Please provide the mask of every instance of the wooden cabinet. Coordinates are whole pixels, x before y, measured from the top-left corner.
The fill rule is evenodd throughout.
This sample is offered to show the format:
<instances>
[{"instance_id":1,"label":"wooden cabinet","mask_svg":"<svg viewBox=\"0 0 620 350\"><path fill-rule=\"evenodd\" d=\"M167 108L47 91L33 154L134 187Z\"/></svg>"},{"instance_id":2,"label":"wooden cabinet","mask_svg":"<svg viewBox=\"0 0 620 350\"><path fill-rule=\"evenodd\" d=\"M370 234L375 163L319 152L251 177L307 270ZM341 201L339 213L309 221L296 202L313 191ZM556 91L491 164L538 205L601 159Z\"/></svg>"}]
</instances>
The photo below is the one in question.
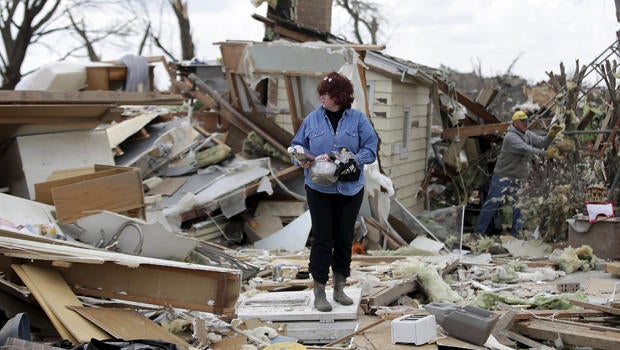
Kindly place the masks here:
<instances>
[{"instance_id":1,"label":"wooden cabinet","mask_svg":"<svg viewBox=\"0 0 620 350\"><path fill-rule=\"evenodd\" d=\"M87 79L87 85L86 90L123 90L124 85L127 74L127 67L123 65L115 65L113 66L98 66L86 67ZM149 79L150 91L153 91L153 72L154 66L149 65Z\"/></svg>"}]
</instances>

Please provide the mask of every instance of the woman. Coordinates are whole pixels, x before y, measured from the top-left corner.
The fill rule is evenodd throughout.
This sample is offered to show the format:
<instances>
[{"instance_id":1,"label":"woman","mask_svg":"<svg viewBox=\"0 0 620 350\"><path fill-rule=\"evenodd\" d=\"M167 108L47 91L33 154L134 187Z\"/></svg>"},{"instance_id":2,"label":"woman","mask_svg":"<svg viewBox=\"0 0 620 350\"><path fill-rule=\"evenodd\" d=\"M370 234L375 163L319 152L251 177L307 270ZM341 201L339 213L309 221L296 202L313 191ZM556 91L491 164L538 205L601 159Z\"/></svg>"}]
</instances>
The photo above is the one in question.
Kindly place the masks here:
<instances>
[{"instance_id":1,"label":"woman","mask_svg":"<svg viewBox=\"0 0 620 350\"><path fill-rule=\"evenodd\" d=\"M330 72L316 87L322 105L306 116L292 142L292 146L302 146L306 152L316 156L314 162L327 159L344 150L351 155L350 159L339 164L336 171L337 180L333 183L320 185L312 182L310 171L313 161L295 161L298 166L304 168L306 197L310 212L312 225L311 231L312 239L309 266L309 270L314 280L314 306L319 310L325 312L331 311L332 307L326 299L325 287L328 280L330 266L333 272L334 284L333 300L343 305L350 305L354 302L343 291L347 278L350 274L351 251L355 224L364 195L364 164L370 164L376 160L378 138L368 118L361 111L350 108L354 99L353 86L349 79L335 72Z\"/></svg>"}]
</instances>

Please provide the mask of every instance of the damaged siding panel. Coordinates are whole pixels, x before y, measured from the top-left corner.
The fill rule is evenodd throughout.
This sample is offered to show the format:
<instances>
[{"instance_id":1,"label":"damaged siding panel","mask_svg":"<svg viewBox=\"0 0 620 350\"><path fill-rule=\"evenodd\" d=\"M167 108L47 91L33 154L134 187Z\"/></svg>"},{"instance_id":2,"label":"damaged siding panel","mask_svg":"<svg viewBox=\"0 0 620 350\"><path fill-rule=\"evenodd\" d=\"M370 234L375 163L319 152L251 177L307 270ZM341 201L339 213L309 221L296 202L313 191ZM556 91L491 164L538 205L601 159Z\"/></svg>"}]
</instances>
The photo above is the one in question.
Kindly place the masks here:
<instances>
[{"instance_id":1,"label":"damaged siding panel","mask_svg":"<svg viewBox=\"0 0 620 350\"><path fill-rule=\"evenodd\" d=\"M397 137L393 140L402 141L402 131L404 120L404 115L388 119L373 117L372 121L377 131L385 132L392 140L392 136L388 133L399 133L400 137ZM417 117L415 115L411 115L410 120L410 140L422 138L426 139L426 128L428 124L427 118ZM382 138L382 142L392 142L387 139ZM402 109L405 107L399 107Z\"/></svg>"},{"instance_id":2,"label":"damaged siding panel","mask_svg":"<svg viewBox=\"0 0 620 350\"><path fill-rule=\"evenodd\" d=\"M379 153L383 170L387 176L391 177L397 190L397 198L403 202L409 210L420 210L423 203L418 204L415 196L425 173L428 142L428 115L430 99L430 87L402 82L371 71L367 73L367 81L373 81L374 91L373 107L374 111L373 124L382 141ZM409 124L409 128L405 129L405 124Z\"/></svg>"},{"instance_id":3,"label":"damaged siding panel","mask_svg":"<svg viewBox=\"0 0 620 350\"><path fill-rule=\"evenodd\" d=\"M286 86L284 79L278 76L277 81L277 107L281 109L290 109L287 93ZM294 134L293 126L290 113L281 113L275 116L275 122L283 128L293 134Z\"/></svg>"}]
</instances>

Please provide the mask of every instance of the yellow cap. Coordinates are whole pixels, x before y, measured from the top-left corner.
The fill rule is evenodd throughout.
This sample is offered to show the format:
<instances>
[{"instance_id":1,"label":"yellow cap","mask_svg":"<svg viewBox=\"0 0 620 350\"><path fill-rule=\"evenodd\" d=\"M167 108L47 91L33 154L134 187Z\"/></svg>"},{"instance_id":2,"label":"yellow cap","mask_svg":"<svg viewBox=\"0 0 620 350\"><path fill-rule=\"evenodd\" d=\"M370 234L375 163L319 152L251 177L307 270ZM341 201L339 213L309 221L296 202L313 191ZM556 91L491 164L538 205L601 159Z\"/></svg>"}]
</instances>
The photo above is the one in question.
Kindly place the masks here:
<instances>
[{"instance_id":1,"label":"yellow cap","mask_svg":"<svg viewBox=\"0 0 620 350\"><path fill-rule=\"evenodd\" d=\"M528 118L526 113L522 111L517 111L513 114L512 118L513 122L515 120L519 120L526 119Z\"/></svg>"}]
</instances>

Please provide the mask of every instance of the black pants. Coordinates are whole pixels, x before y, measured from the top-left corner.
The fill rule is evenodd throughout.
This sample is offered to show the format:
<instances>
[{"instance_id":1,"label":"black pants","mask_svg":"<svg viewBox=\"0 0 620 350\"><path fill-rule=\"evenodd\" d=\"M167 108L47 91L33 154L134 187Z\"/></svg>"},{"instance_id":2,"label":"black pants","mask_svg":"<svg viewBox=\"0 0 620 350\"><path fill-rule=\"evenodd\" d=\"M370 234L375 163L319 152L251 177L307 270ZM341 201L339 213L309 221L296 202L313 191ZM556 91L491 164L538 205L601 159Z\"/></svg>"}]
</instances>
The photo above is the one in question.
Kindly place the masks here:
<instances>
[{"instance_id":1,"label":"black pants","mask_svg":"<svg viewBox=\"0 0 620 350\"><path fill-rule=\"evenodd\" d=\"M351 251L355 225L364 194L363 188L355 195L349 196L338 194L329 194L316 191L306 186L307 200L310 212L312 225L311 229L312 241L309 265L309 271L316 282L324 284L328 281L330 265L333 271L341 274L347 278L350 274Z\"/></svg>"}]
</instances>

